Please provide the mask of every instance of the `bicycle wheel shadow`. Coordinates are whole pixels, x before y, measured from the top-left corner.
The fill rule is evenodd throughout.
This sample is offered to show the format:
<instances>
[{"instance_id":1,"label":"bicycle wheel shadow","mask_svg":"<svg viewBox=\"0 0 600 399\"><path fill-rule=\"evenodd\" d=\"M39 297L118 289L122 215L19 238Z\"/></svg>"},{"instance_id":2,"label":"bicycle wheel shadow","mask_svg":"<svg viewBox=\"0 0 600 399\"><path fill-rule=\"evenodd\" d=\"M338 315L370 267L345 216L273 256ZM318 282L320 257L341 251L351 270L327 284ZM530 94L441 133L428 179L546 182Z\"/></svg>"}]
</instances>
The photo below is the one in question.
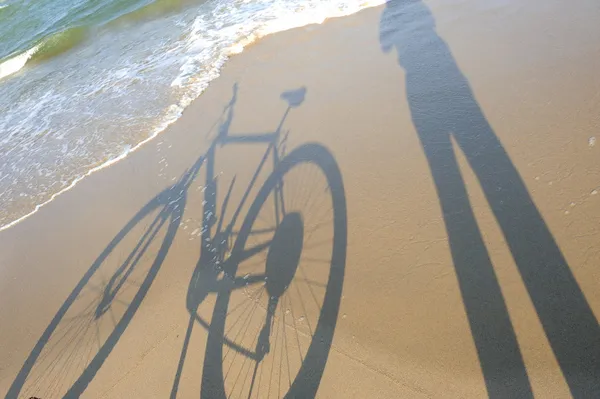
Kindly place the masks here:
<instances>
[{"instance_id":1,"label":"bicycle wheel shadow","mask_svg":"<svg viewBox=\"0 0 600 399\"><path fill-rule=\"evenodd\" d=\"M200 256L189 285L186 302L190 317L174 379L170 398L177 398L194 325L198 323L208 331L203 367L200 398L227 398L233 393L249 397L261 390L270 390L273 378L279 379L285 374L286 384L279 397L315 397L331 347L340 304L345 265L347 230L345 197L341 173L333 156L325 147L314 143L304 144L286 154L286 139L282 127L291 109L302 104L306 94L305 87L280 94L288 106L274 133L235 135L229 133L238 91L236 83L224 123L218 129L219 144L245 144L266 143L270 145L247 186L236 196L232 194L233 185L240 184L233 175L227 190L223 192L221 206L217 207L216 183L213 179L215 145L208 152L206 168L208 172L203 214ZM273 169L254 195L243 220L236 222L257 181L262 166L271 154L274 160ZM215 294L215 303L210 322L201 317L198 310L209 294ZM315 272L312 262L324 262L322 270ZM229 219L225 216L229 207L233 207ZM329 248L323 258L315 258L323 255L323 247ZM327 215L330 222L321 223ZM269 381L261 376L270 375Z\"/></svg>"},{"instance_id":2,"label":"bicycle wheel shadow","mask_svg":"<svg viewBox=\"0 0 600 399\"><path fill-rule=\"evenodd\" d=\"M12 383L5 398L30 397L51 397L78 398L87 388L121 337L140 306L163 263L179 228L186 201L187 192L203 161L202 155L190 169L185 172L178 182L157 195L132 217L99 255L64 302L37 342Z\"/></svg>"},{"instance_id":3,"label":"bicycle wheel shadow","mask_svg":"<svg viewBox=\"0 0 600 399\"><path fill-rule=\"evenodd\" d=\"M460 148L477 178L492 211L503 233L552 349L574 397L598 397L600 391L600 327L568 264L509 156L484 115L471 89L468 81L459 68L448 46L436 32L434 16L422 0L389 0L380 22L380 43L384 53L396 48L399 65L404 69L406 78L406 94L412 118L433 177L445 223L455 270L489 396L496 398L533 396L527 372L503 295L482 236L476 221L454 151L452 140Z\"/></svg>"}]
</instances>

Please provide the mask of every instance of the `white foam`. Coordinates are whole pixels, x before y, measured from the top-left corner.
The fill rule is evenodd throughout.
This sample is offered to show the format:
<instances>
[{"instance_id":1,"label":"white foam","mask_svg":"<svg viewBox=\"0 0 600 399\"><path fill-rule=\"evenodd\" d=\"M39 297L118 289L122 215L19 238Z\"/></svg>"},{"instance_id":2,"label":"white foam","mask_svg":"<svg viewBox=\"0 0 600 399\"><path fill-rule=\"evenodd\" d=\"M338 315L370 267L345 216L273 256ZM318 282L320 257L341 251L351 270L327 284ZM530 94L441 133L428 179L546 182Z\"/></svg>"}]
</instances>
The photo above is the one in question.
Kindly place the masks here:
<instances>
[{"instance_id":1,"label":"white foam","mask_svg":"<svg viewBox=\"0 0 600 399\"><path fill-rule=\"evenodd\" d=\"M170 84L174 87L188 87L188 93L182 100L182 106L186 106L204 90L210 81L219 76L219 71L230 56L241 53L246 47L264 36L313 24L321 24L328 19L350 15L364 9L384 4L387 0L290 0L286 1L276 0L257 0L240 2L232 5L228 2L216 2L214 12L198 15L192 25L185 44L187 59L180 69L181 73Z\"/></svg>"},{"instance_id":2,"label":"white foam","mask_svg":"<svg viewBox=\"0 0 600 399\"><path fill-rule=\"evenodd\" d=\"M34 210L7 224L0 227L0 232L11 227L33 215L43 207L51 202L60 195L76 186L80 181L94 173L113 165L122 160L130 154L152 140L178 118L176 117L172 119L168 119L162 124L154 130L153 134L133 147L126 148L124 152L118 156L109 160L98 166L91 169L83 175L76 178L66 187L54 194L46 201L35 206ZM174 181L177 178L173 178Z\"/></svg>"},{"instance_id":3,"label":"white foam","mask_svg":"<svg viewBox=\"0 0 600 399\"><path fill-rule=\"evenodd\" d=\"M4 78L17 72L22 69L34 53L38 50L38 46L36 46L20 54L10 58L1 63L0 64L0 79ZM0 7L0 9L4 7Z\"/></svg>"}]
</instances>

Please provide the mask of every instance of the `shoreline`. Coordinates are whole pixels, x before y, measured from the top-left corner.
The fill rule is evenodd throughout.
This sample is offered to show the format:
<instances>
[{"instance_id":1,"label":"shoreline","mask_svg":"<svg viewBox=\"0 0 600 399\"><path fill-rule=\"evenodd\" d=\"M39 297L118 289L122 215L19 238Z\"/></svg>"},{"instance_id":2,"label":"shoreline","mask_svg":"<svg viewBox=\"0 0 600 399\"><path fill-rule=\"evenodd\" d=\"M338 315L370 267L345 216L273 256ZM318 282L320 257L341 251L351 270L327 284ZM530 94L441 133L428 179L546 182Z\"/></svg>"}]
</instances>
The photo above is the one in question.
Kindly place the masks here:
<instances>
[{"instance_id":1,"label":"shoreline","mask_svg":"<svg viewBox=\"0 0 600 399\"><path fill-rule=\"evenodd\" d=\"M109 159L101 164L92 168L82 175L75 177L71 183L57 192L52 194L49 199L39 204L34 205L34 209L27 213L5 224L0 226L0 232L8 229L35 214L40 209L54 200L59 196L75 187L79 182L94 173L111 166L122 160L149 142L155 139L180 118L182 114L208 87L214 79L218 79L222 70L231 58L242 53L247 48L271 35L305 27L311 25L320 25L327 21L352 15L366 9L382 5L380 0L370 0L361 5L359 9L328 16L319 21L311 19L292 25L280 27L275 26L267 29L260 29L249 36L241 39L230 47L226 53L225 58L218 68L217 75L207 82L204 88L192 99L184 98L183 103L170 105L178 110L175 116L170 111L166 113L163 119L147 138L139 142L116 157ZM19 69L11 73L15 73L24 67L31 56L36 52L39 44L5 61L0 66L25 56L25 61ZM0 76L1 80L11 74L4 76Z\"/></svg>"}]
</instances>

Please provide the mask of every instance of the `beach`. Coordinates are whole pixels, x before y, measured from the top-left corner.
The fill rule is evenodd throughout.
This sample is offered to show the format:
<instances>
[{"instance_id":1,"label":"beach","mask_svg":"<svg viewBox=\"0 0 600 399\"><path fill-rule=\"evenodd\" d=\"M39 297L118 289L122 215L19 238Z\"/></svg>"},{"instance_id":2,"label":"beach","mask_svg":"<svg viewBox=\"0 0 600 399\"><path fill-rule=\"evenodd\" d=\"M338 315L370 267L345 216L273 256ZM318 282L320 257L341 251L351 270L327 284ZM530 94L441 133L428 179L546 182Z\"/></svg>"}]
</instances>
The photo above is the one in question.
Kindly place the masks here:
<instances>
[{"instance_id":1,"label":"beach","mask_svg":"<svg viewBox=\"0 0 600 399\"><path fill-rule=\"evenodd\" d=\"M463 1L394 2L263 37L226 61L218 76L164 131L122 159L86 177L28 217L0 233L0 396L15 397L165 398L220 397L221 384L228 397L282 397L294 385L302 397L369 398L594 397L600 393L599 271L600 139L600 9L593 1L565 2ZM214 259L235 258L239 236L260 247L262 234L281 236L288 246L280 261L265 248L240 261L234 276ZM287 166L282 193L289 213L303 218L299 236L271 230L280 222L265 215L278 203L272 172ZM284 271L272 273L252 281L254 266L262 271L270 259ZM299 266L285 266L295 241L302 242ZM264 155L273 142L283 167ZM270 331L270 348L259 347L263 331ZM217 236L235 218L230 235ZM290 281L276 281L291 270Z\"/></svg>"}]
</instances>

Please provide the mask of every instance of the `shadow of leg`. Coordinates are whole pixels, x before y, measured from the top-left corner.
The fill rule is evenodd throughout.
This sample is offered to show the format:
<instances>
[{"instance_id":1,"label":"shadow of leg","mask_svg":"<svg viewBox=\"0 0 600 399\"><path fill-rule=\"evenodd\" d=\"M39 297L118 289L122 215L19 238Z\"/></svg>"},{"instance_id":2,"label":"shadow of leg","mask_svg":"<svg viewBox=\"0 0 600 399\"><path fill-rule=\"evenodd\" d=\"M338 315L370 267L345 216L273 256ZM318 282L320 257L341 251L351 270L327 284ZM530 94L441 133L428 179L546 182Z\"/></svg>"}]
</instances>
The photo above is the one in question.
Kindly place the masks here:
<instances>
[{"instance_id":1,"label":"shadow of leg","mask_svg":"<svg viewBox=\"0 0 600 399\"><path fill-rule=\"evenodd\" d=\"M438 141L434 144L423 144L439 196L449 241L453 261L472 335L474 339L489 395L493 398L505 398L532 397L526 370L499 283L472 209L449 136L445 142L440 142L440 136L436 135ZM425 133L426 129L421 127L418 132Z\"/></svg>"}]
</instances>

